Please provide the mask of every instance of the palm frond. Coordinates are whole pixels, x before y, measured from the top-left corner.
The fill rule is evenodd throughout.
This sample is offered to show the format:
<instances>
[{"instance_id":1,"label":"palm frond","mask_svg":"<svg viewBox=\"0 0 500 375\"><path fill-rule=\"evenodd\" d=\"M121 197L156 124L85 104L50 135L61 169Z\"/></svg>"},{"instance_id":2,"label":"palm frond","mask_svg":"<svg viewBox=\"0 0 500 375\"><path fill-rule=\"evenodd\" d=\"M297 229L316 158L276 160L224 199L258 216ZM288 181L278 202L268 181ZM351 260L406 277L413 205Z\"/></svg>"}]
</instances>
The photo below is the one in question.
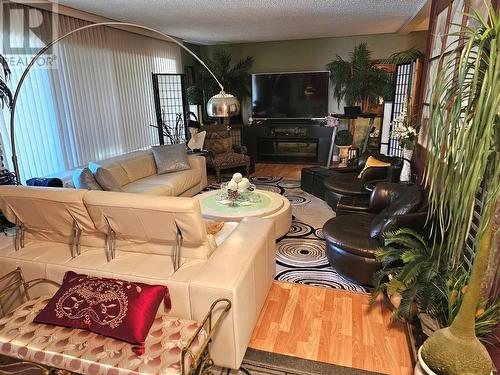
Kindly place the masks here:
<instances>
[{"instance_id":1,"label":"palm frond","mask_svg":"<svg viewBox=\"0 0 500 375\"><path fill-rule=\"evenodd\" d=\"M386 97L391 92L392 86L392 75L374 66L371 60L371 52L368 48L365 42L355 46L353 51L349 55L348 62L338 55L331 61L326 66L331 73L331 81L334 97L339 104L343 99L349 106L358 103L364 103L365 99L374 103L380 95Z\"/></svg>"},{"instance_id":2,"label":"palm frond","mask_svg":"<svg viewBox=\"0 0 500 375\"><path fill-rule=\"evenodd\" d=\"M248 56L232 65L232 56L226 49L216 49L211 57L212 58L206 59L207 66L211 69L221 82L227 92L236 96L240 101L244 98L250 95L251 76L248 72L254 61L253 57ZM214 79L205 70L201 70L201 85L207 96L211 96L215 94L220 90Z\"/></svg>"},{"instance_id":3,"label":"palm frond","mask_svg":"<svg viewBox=\"0 0 500 375\"><path fill-rule=\"evenodd\" d=\"M12 100L13 102L12 94L6 82L10 79L11 72L8 65L7 61L0 53L0 64L2 68L3 75L4 76L0 75L0 106L2 109L5 105L8 109L12 108Z\"/></svg>"},{"instance_id":4,"label":"palm frond","mask_svg":"<svg viewBox=\"0 0 500 375\"><path fill-rule=\"evenodd\" d=\"M13 99L12 94L9 88L6 84L5 82L0 79L0 107L2 107L2 109L5 105L7 108L11 108Z\"/></svg>"},{"instance_id":5,"label":"palm frond","mask_svg":"<svg viewBox=\"0 0 500 375\"><path fill-rule=\"evenodd\" d=\"M415 47L408 48L409 49L392 54L389 58L379 61L384 64L396 64L394 65L403 64L408 64L418 59L423 61L425 54L421 51Z\"/></svg>"},{"instance_id":6,"label":"palm frond","mask_svg":"<svg viewBox=\"0 0 500 375\"><path fill-rule=\"evenodd\" d=\"M2 68L4 80L7 81L11 78L10 77L11 72L6 59L5 58L5 57L0 54L0 65Z\"/></svg>"}]
</instances>

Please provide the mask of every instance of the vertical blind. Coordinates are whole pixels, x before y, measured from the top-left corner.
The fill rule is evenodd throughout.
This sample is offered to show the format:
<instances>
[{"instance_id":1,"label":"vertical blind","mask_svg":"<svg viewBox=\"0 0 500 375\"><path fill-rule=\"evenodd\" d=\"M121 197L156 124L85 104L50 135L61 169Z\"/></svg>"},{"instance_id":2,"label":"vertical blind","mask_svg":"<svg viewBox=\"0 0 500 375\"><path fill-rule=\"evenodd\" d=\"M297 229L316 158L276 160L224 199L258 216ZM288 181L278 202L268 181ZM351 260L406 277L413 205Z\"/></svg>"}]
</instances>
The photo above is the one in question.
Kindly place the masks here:
<instances>
[{"instance_id":1,"label":"vertical blind","mask_svg":"<svg viewBox=\"0 0 500 375\"><path fill-rule=\"evenodd\" d=\"M98 27L76 33L56 45L53 52L57 60L56 69L32 68L22 88L16 110L15 137L22 181L35 176L47 176L84 165L90 161L94 161L145 148L158 142L157 131L149 125L156 123L152 82L152 73L177 73L181 71L180 47L172 43L109 27ZM59 15L57 21L59 36L89 23L75 18ZM6 154L11 156L10 135L8 127L10 119L8 111L4 111L0 123L0 130ZM16 86L25 66L11 66L12 74L11 88ZM12 170L10 158L6 157L7 166ZM24 37L20 35L11 35L12 39Z\"/></svg>"}]
</instances>

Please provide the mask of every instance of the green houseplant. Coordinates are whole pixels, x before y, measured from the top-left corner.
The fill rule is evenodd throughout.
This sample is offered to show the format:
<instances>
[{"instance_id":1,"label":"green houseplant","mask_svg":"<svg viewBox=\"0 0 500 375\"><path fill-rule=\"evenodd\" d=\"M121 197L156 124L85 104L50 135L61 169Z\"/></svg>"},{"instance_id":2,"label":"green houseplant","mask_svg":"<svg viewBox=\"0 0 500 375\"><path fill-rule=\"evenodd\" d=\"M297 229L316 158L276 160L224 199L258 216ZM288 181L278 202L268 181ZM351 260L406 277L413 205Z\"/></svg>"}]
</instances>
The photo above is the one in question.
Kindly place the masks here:
<instances>
[{"instance_id":1,"label":"green houseplant","mask_svg":"<svg viewBox=\"0 0 500 375\"><path fill-rule=\"evenodd\" d=\"M349 105L363 105L366 103L375 103L380 96L385 97L392 88L392 75L374 65L371 58L371 52L368 48L366 43L361 43L355 46L353 51L349 54L349 60L344 60L341 56L337 55L334 59L327 64L327 68L332 73L330 77L334 92L334 96L339 104L343 99Z\"/></svg>"},{"instance_id":2,"label":"green houseplant","mask_svg":"<svg viewBox=\"0 0 500 375\"><path fill-rule=\"evenodd\" d=\"M207 65L219 79L227 92L231 92L240 102L246 97L250 96L251 92L251 76L248 71L252 66L254 61L253 57L248 56L233 64L231 55L226 49L216 49L211 57L205 60ZM200 78L201 83L200 86L207 98L219 92L220 88L210 75L203 68Z\"/></svg>"},{"instance_id":3,"label":"green houseplant","mask_svg":"<svg viewBox=\"0 0 500 375\"><path fill-rule=\"evenodd\" d=\"M0 53L0 64L2 68L0 76L0 105L3 109L5 106L10 109L12 106L12 100L13 100L11 91L7 85L7 81L9 80L10 76L10 70L6 59Z\"/></svg>"},{"instance_id":4,"label":"green houseplant","mask_svg":"<svg viewBox=\"0 0 500 375\"><path fill-rule=\"evenodd\" d=\"M384 233L384 245L376 253L376 258L382 265L380 270L374 274L374 284L375 288L371 296L371 304L375 301L378 295L383 291L387 293L389 297L400 296L400 303L393 312L392 320L404 320L411 321L417 310L426 312L434 318L445 314L445 299L441 291L445 280L441 275L446 273L446 266L439 262L438 252L433 250L422 236L413 230L406 228L401 228L393 232Z\"/></svg>"},{"instance_id":5,"label":"green houseplant","mask_svg":"<svg viewBox=\"0 0 500 375\"><path fill-rule=\"evenodd\" d=\"M463 266L454 272L448 269L448 264L440 259L439 248L433 248L423 236L413 230L406 228L400 228L395 231L384 233L384 244L376 253L376 258L381 264L381 269L374 274L374 288L369 302L374 303L381 292L385 292L390 297L396 308L393 313L392 320L402 320L412 323L416 314L420 318L431 319L433 326L438 327L449 326L457 314L466 291L469 273ZM491 335L500 320L500 301L496 300L483 299L477 310L475 320L475 331L480 340L485 342L499 339Z\"/></svg>"},{"instance_id":6,"label":"green houseplant","mask_svg":"<svg viewBox=\"0 0 500 375\"><path fill-rule=\"evenodd\" d=\"M339 131L336 135L335 140L335 144L339 149L339 156L341 160L340 166L345 166L347 162L348 153L353 141L353 135L349 130L345 129Z\"/></svg>"},{"instance_id":7,"label":"green houseplant","mask_svg":"<svg viewBox=\"0 0 500 375\"><path fill-rule=\"evenodd\" d=\"M202 105L203 103L203 93L201 89L196 86L191 86L187 88L186 93L186 97L189 105Z\"/></svg>"},{"instance_id":8,"label":"green houseplant","mask_svg":"<svg viewBox=\"0 0 500 375\"><path fill-rule=\"evenodd\" d=\"M476 222L478 231L474 245L475 255L472 269L461 304L450 326L435 332L421 347L421 359L434 373L450 375L461 374L490 374L492 366L488 353L475 335L475 319L479 305L482 282L489 269L489 261L496 258L491 253L498 250L492 246L492 230L495 208L498 202L500 183L500 32L499 14L490 5L488 21L484 19L476 10L472 16L480 27L464 29L464 44L458 59L451 53L451 58L443 57L444 63L434 83L431 101L429 128L429 160L426 173L426 183L429 188L430 213L439 220L433 229L439 239L440 257L456 270L464 264L464 246L472 226L477 195L482 191L483 201L482 215Z\"/></svg>"},{"instance_id":9,"label":"green houseplant","mask_svg":"<svg viewBox=\"0 0 500 375\"><path fill-rule=\"evenodd\" d=\"M349 130L340 130L337 134L335 138L335 142L336 146L340 147L345 146L351 146L353 141L353 136Z\"/></svg>"}]
</instances>

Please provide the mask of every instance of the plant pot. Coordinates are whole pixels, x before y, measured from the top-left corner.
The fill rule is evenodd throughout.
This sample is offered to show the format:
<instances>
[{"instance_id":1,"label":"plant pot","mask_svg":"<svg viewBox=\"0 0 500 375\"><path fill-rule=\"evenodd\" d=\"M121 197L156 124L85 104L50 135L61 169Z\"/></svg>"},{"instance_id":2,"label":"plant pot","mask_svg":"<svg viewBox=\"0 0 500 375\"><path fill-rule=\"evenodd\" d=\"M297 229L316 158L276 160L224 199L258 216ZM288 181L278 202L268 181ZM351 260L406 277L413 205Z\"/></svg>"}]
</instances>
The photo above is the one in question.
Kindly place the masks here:
<instances>
[{"instance_id":1,"label":"plant pot","mask_svg":"<svg viewBox=\"0 0 500 375\"><path fill-rule=\"evenodd\" d=\"M338 166L343 167L347 166L347 161L349 154L349 150L351 146L350 145L348 146L337 146L339 149L339 156L341 160L341 162Z\"/></svg>"},{"instance_id":2,"label":"plant pot","mask_svg":"<svg viewBox=\"0 0 500 375\"><path fill-rule=\"evenodd\" d=\"M422 346L421 345L418 351L418 361L415 367L414 371L414 375L438 375L430 369L425 363L423 359L421 354L422 350ZM492 371L489 375L493 375Z\"/></svg>"},{"instance_id":3,"label":"plant pot","mask_svg":"<svg viewBox=\"0 0 500 375\"><path fill-rule=\"evenodd\" d=\"M421 346L418 351L418 361L415 367L414 371L414 375L438 375L430 369L428 367L425 363L421 356L422 346Z\"/></svg>"}]
</instances>

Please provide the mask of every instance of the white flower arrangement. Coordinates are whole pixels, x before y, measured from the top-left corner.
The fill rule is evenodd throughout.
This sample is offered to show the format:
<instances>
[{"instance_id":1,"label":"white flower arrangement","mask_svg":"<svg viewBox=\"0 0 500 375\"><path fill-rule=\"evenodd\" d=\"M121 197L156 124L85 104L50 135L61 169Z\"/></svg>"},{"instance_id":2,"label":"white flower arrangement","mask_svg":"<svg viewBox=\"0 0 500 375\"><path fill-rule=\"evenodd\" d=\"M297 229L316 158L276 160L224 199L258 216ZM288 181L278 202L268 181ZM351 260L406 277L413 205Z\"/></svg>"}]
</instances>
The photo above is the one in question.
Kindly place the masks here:
<instances>
[{"instance_id":1,"label":"white flower arrangement","mask_svg":"<svg viewBox=\"0 0 500 375\"><path fill-rule=\"evenodd\" d=\"M407 103L405 99L403 110L393 121L392 124L393 128L392 133L392 137L397 138L401 146L406 149L412 150L415 146L415 142L418 135L418 130L416 127L409 123L409 117L407 111Z\"/></svg>"}]
</instances>

